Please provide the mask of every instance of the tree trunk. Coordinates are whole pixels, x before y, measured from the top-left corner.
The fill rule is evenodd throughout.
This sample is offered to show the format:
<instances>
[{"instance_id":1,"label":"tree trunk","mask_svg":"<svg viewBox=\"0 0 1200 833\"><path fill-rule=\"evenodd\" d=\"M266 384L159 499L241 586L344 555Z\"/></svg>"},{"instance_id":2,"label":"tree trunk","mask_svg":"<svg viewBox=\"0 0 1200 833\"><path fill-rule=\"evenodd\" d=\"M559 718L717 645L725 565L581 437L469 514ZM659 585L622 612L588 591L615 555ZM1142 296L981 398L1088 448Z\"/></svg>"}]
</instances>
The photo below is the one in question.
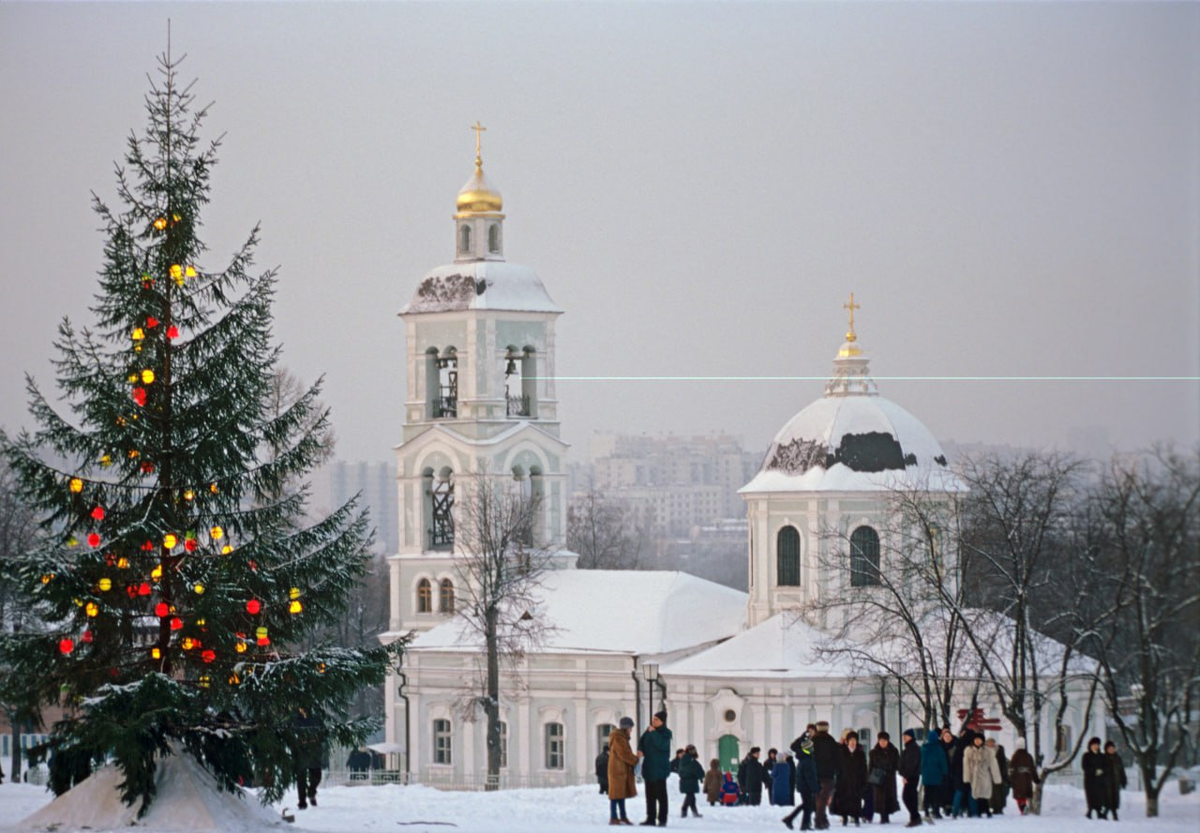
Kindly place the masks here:
<instances>
[{"instance_id":1,"label":"tree trunk","mask_svg":"<svg viewBox=\"0 0 1200 833\"><path fill-rule=\"evenodd\" d=\"M493 608L486 611L485 636L487 656L487 677L484 707L487 723L487 779L485 787L487 791L499 790L499 777L501 765L501 745L499 711L499 655L497 631L498 612Z\"/></svg>"},{"instance_id":2,"label":"tree trunk","mask_svg":"<svg viewBox=\"0 0 1200 833\"><path fill-rule=\"evenodd\" d=\"M1028 805L1028 812L1034 815L1040 815L1042 803L1044 783L1044 774L1041 780L1033 785L1032 795Z\"/></svg>"},{"instance_id":3,"label":"tree trunk","mask_svg":"<svg viewBox=\"0 0 1200 833\"><path fill-rule=\"evenodd\" d=\"M1145 814L1147 818L1153 818L1159 815L1159 804L1158 800L1161 786L1156 780L1157 773L1155 765L1141 767L1141 772L1146 805Z\"/></svg>"},{"instance_id":4,"label":"tree trunk","mask_svg":"<svg viewBox=\"0 0 1200 833\"><path fill-rule=\"evenodd\" d=\"M19 722L14 718L10 717L12 728L12 750L11 767L8 774L10 783L19 783L21 772L21 759L22 755L20 745L20 741L21 731Z\"/></svg>"}]
</instances>

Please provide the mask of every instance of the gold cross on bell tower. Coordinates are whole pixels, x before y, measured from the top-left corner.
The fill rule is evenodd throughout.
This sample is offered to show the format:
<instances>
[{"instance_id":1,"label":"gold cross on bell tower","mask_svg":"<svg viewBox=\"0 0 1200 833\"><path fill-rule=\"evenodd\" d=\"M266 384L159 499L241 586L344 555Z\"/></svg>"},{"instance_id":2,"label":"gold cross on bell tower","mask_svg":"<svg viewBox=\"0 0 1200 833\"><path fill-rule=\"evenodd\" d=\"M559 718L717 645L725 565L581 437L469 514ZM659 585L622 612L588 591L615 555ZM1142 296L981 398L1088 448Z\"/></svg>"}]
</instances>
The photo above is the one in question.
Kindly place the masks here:
<instances>
[{"instance_id":1,"label":"gold cross on bell tower","mask_svg":"<svg viewBox=\"0 0 1200 833\"><path fill-rule=\"evenodd\" d=\"M481 123L477 120L476 124L471 127L471 129L476 132L476 159L475 161L476 167L481 169L482 165L481 152L481 134L487 130L487 128L481 125Z\"/></svg>"},{"instance_id":2,"label":"gold cross on bell tower","mask_svg":"<svg viewBox=\"0 0 1200 833\"><path fill-rule=\"evenodd\" d=\"M849 303L843 305L843 309L849 310L849 329L846 335L846 341L853 342L857 339L854 330L854 311L862 307L854 302L854 295L851 291Z\"/></svg>"}]
</instances>

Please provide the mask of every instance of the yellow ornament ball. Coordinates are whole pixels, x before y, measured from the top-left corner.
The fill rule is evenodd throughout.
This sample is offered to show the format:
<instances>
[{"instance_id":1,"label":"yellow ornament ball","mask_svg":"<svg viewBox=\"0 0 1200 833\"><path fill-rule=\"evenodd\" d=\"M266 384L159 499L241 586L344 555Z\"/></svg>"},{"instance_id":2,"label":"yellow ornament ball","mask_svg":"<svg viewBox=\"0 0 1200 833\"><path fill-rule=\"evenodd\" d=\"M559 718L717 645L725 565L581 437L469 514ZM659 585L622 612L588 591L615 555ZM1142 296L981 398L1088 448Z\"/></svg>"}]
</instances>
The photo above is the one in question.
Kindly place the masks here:
<instances>
[{"instance_id":1,"label":"yellow ornament ball","mask_svg":"<svg viewBox=\"0 0 1200 833\"><path fill-rule=\"evenodd\" d=\"M41 577L41 581L43 585L49 584L50 581L54 578L54 574L43 574Z\"/></svg>"},{"instance_id":2,"label":"yellow ornament ball","mask_svg":"<svg viewBox=\"0 0 1200 833\"><path fill-rule=\"evenodd\" d=\"M82 479L78 478L72 478L69 483L69 490L73 493L78 493L82 492L83 486L84 484Z\"/></svg>"},{"instance_id":3,"label":"yellow ornament ball","mask_svg":"<svg viewBox=\"0 0 1200 833\"><path fill-rule=\"evenodd\" d=\"M106 454L101 457L99 461L102 467L107 467L111 466L112 462L111 456Z\"/></svg>"},{"instance_id":4,"label":"yellow ornament ball","mask_svg":"<svg viewBox=\"0 0 1200 833\"><path fill-rule=\"evenodd\" d=\"M228 684L235 686L240 683L240 678L236 673L232 673L228 679Z\"/></svg>"},{"instance_id":5,"label":"yellow ornament ball","mask_svg":"<svg viewBox=\"0 0 1200 833\"><path fill-rule=\"evenodd\" d=\"M296 600L291 602L289 606L289 612L292 614L298 614L302 612L302 605L300 601Z\"/></svg>"},{"instance_id":6,"label":"yellow ornament ball","mask_svg":"<svg viewBox=\"0 0 1200 833\"><path fill-rule=\"evenodd\" d=\"M195 593L199 595L205 593L205 589L204 584L196 583L193 588Z\"/></svg>"},{"instance_id":7,"label":"yellow ornament ball","mask_svg":"<svg viewBox=\"0 0 1200 833\"><path fill-rule=\"evenodd\" d=\"M185 501L190 501L194 500L195 495L193 490L189 489L184 492L183 497Z\"/></svg>"},{"instance_id":8,"label":"yellow ornament ball","mask_svg":"<svg viewBox=\"0 0 1200 833\"><path fill-rule=\"evenodd\" d=\"M159 647L155 647L151 649L151 654L152 658L156 660L161 659L161 651Z\"/></svg>"},{"instance_id":9,"label":"yellow ornament ball","mask_svg":"<svg viewBox=\"0 0 1200 833\"><path fill-rule=\"evenodd\" d=\"M117 562L117 567L120 569L127 569L129 566L129 561L127 557L120 557Z\"/></svg>"},{"instance_id":10,"label":"yellow ornament ball","mask_svg":"<svg viewBox=\"0 0 1200 833\"><path fill-rule=\"evenodd\" d=\"M177 279L182 277L183 271L181 265L177 264L172 264L170 267L170 276Z\"/></svg>"},{"instance_id":11,"label":"yellow ornament ball","mask_svg":"<svg viewBox=\"0 0 1200 833\"><path fill-rule=\"evenodd\" d=\"M178 542L177 537L173 534L167 533L163 539L163 547L167 549L172 549L176 547Z\"/></svg>"},{"instance_id":12,"label":"yellow ornament ball","mask_svg":"<svg viewBox=\"0 0 1200 833\"><path fill-rule=\"evenodd\" d=\"M247 650L247 646L244 640L242 640L235 645L235 649L237 653L243 653Z\"/></svg>"},{"instance_id":13,"label":"yellow ornament ball","mask_svg":"<svg viewBox=\"0 0 1200 833\"><path fill-rule=\"evenodd\" d=\"M105 592L111 590L112 584L111 578L104 577L98 580L98 587L100 591Z\"/></svg>"},{"instance_id":14,"label":"yellow ornament ball","mask_svg":"<svg viewBox=\"0 0 1200 833\"><path fill-rule=\"evenodd\" d=\"M209 675L205 674L200 676L198 682L199 686L203 688L209 688L211 684L211 679Z\"/></svg>"},{"instance_id":15,"label":"yellow ornament ball","mask_svg":"<svg viewBox=\"0 0 1200 833\"><path fill-rule=\"evenodd\" d=\"M194 266L188 265L185 270L185 274L187 278L194 278L197 276L197 272Z\"/></svg>"},{"instance_id":16,"label":"yellow ornament ball","mask_svg":"<svg viewBox=\"0 0 1200 833\"><path fill-rule=\"evenodd\" d=\"M137 327L132 330L132 339L135 341L140 341L144 339L145 335L143 328Z\"/></svg>"},{"instance_id":17,"label":"yellow ornament ball","mask_svg":"<svg viewBox=\"0 0 1200 833\"><path fill-rule=\"evenodd\" d=\"M165 229L167 226L167 221L165 217L159 217L155 219L153 224L155 229L160 231Z\"/></svg>"},{"instance_id":18,"label":"yellow ornament ball","mask_svg":"<svg viewBox=\"0 0 1200 833\"><path fill-rule=\"evenodd\" d=\"M289 598L293 600L299 599L301 594L299 587L291 587L289 594Z\"/></svg>"},{"instance_id":19,"label":"yellow ornament ball","mask_svg":"<svg viewBox=\"0 0 1200 833\"><path fill-rule=\"evenodd\" d=\"M227 544L222 547L222 554L228 555L228 554L232 553L234 548L230 545Z\"/></svg>"},{"instance_id":20,"label":"yellow ornament ball","mask_svg":"<svg viewBox=\"0 0 1200 833\"><path fill-rule=\"evenodd\" d=\"M151 572L151 578L156 580L161 579L163 570L161 564L155 566Z\"/></svg>"},{"instance_id":21,"label":"yellow ornament ball","mask_svg":"<svg viewBox=\"0 0 1200 833\"><path fill-rule=\"evenodd\" d=\"M268 628L264 626L259 626L256 630L256 637L260 639L268 637Z\"/></svg>"},{"instance_id":22,"label":"yellow ornament ball","mask_svg":"<svg viewBox=\"0 0 1200 833\"><path fill-rule=\"evenodd\" d=\"M194 642L192 638L186 636L181 643L181 647L185 650L190 650L194 647Z\"/></svg>"},{"instance_id":23,"label":"yellow ornament ball","mask_svg":"<svg viewBox=\"0 0 1200 833\"><path fill-rule=\"evenodd\" d=\"M97 604L93 602L88 602L85 608L85 612L88 617L93 617L97 616L99 612L99 608Z\"/></svg>"},{"instance_id":24,"label":"yellow ornament ball","mask_svg":"<svg viewBox=\"0 0 1200 833\"><path fill-rule=\"evenodd\" d=\"M219 526L213 526L210 531L211 538L214 540L220 540L224 534L223 529Z\"/></svg>"},{"instance_id":25,"label":"yellow ornament ball","mask_svg":"<svg viewBox=\"0 0 1200 833\"><path fill-rule=\"evenodd\" d=\"M141 373L141 379L144 384L150 384L154 382L155 375L152 369L144 369Z\"/></svg>"}]
</instances>

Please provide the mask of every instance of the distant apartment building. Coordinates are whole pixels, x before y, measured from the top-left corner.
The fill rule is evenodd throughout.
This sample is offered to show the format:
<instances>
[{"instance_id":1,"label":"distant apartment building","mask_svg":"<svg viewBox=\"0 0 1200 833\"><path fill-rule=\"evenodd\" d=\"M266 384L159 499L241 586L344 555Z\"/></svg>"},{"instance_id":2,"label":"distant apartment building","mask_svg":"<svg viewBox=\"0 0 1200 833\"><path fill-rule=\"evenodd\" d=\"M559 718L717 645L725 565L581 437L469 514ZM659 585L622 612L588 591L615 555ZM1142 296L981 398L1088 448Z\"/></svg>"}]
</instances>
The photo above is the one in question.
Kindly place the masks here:
<instances>
[{"instance_id":1,"label":"distant apartment building","mask_svg":"<svg viewBox=\"0 0 1200 833\"><path fill-rule=\"evenodd\" d=\"M360 504L369 508L371 522L376 531L376 545L386 554L393 554L398 551L399 543L396 465L394 461L334 461L325 468L328 474L328 489L327 496L329 509L339 507L356 494L361 493ZM314 489L314 503L321 497L325 496L320 489Z\"/></svg>"},{"instance_id":2,"label":"distant apartment building","mask_svg":"<svg viewBox=\"0 0 1200 833\"><path fill-rule=\"evenodd\" d=\"M682 435L630 435L596 432L590 440L591 487L607 496L627 501L657 534L664 536L689 536L694 528L711 525L724 518L741 518L746 510L737 490L755 475L761 462L761 453L744 451L738 438L728 434Z\"/></svg>"}]
</instances>

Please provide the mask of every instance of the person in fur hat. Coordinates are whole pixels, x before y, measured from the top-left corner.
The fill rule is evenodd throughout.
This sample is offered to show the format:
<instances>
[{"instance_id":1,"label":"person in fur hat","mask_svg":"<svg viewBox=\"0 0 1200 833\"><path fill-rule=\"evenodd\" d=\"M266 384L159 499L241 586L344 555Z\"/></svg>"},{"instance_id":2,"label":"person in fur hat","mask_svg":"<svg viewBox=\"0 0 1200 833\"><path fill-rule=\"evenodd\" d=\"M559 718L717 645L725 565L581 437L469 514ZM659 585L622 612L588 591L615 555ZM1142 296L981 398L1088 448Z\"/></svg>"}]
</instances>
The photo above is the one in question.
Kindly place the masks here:
<instances>
[{"instance_id":1,"label":"person in fur hat","mask_svg":"<svg viewBox=\"0 0 1200 833\"><path fill-rule=\"evenodd\" d=\"M887 824L891 814L899 812L900 806L897 799L896 778L900 762L900 755L895 746L891 744L889 732L882 731L877 734L877 742L868 755L868 779L873 788L874 810L880 817L880 823Z\"/></svg>"},{"instance_id":2,"label":"person in fur hat","mask_svg":"<svg viewBox=\"0 0 1200 833\"><path fill-rule=\"evenodd\" d=\"M1020 813L1025 814L1028 803L1033 797L1034 785L1040 782L1035 763L1031 755L1027 750L1024 737L1019 737L1016 742L1016 749L1010 759L1009 764L1010 783L1013 797L1017 804Z\"/></svg>"}]
</instances>

